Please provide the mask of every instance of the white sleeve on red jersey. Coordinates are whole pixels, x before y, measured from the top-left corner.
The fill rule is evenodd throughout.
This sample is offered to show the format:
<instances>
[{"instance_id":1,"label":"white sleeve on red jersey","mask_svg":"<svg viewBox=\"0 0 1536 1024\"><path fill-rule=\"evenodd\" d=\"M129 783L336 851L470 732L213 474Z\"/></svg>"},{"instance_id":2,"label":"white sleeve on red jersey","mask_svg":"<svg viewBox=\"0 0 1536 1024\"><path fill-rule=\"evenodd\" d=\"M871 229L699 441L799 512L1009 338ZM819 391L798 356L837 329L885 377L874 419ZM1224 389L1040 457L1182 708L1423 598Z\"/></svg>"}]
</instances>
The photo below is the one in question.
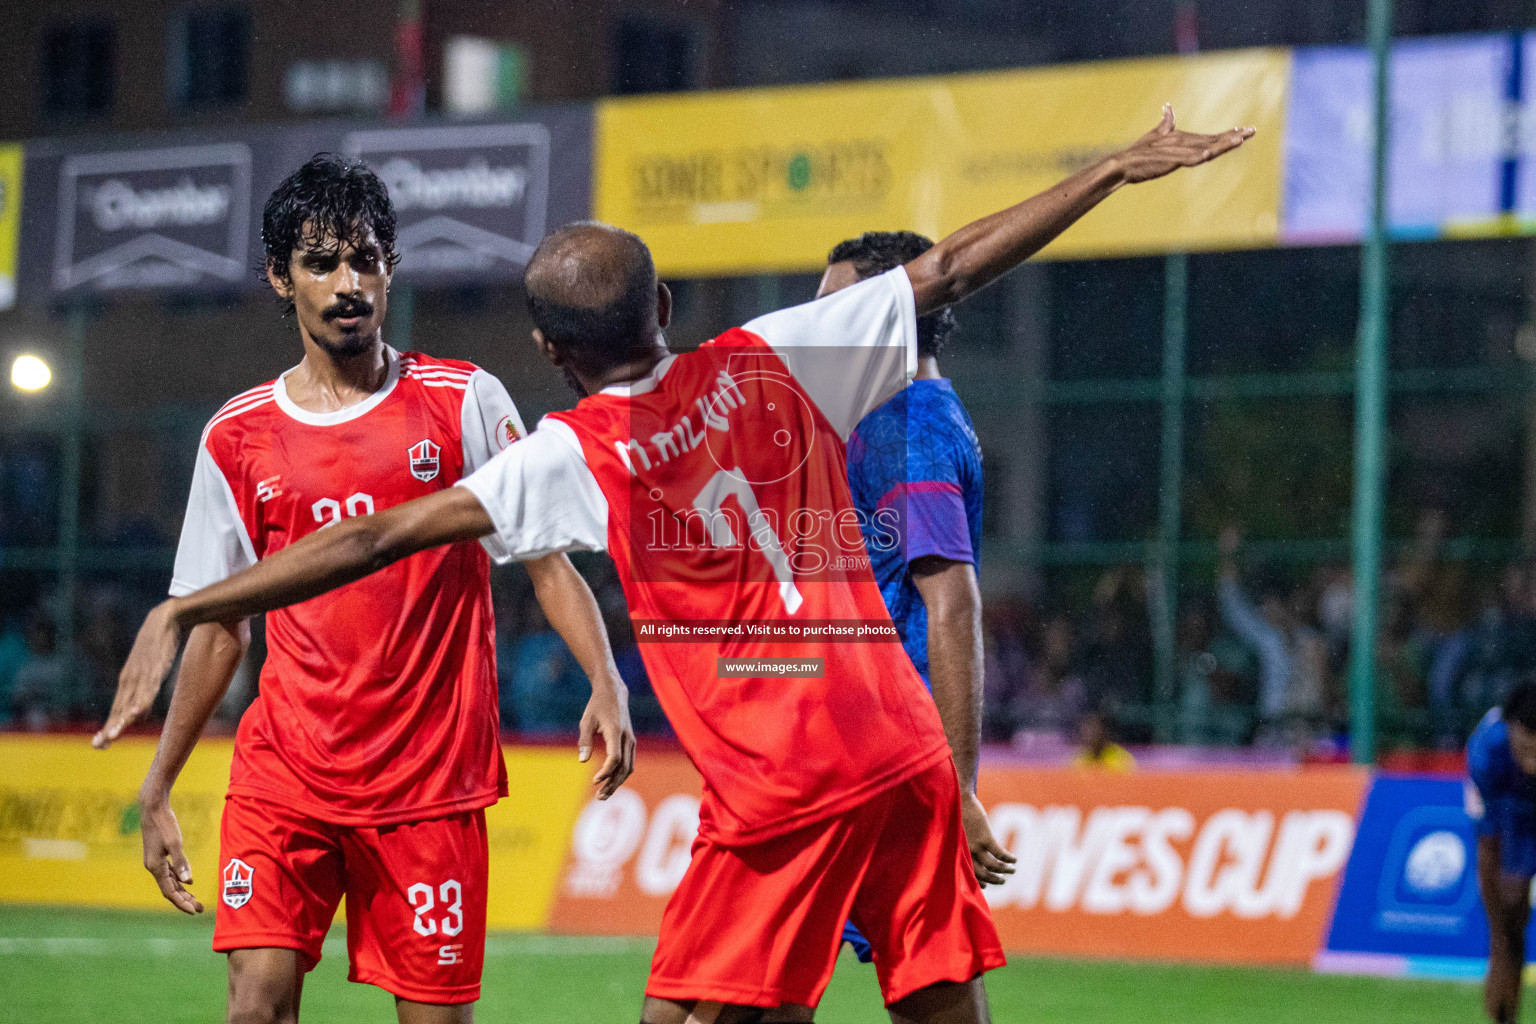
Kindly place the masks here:
<instances>
[{"instance_id":1,"label":"white sleeve on red jersey","mask_svg":"<svg viewBox=\"0 0 1536 1024\"><path fill-rule=\"evenodd\" d=\"M582 454L580 441L568 425L545 417L536 430L457 483L474 494L486 510L496 528L486 547L497 562L530 560L561 551L601 551L607 547L608 504Z\"/></svg>"},{"instance_id":2,"label":"white sleeve on red jersey","mask_svg":"<svg viewBox=\"0 0 1536 1024\"><path fill-rule=\"evenodd\" d=\"M227 479L205 444L199 447L188 504L178 547L170 592L172 596L184 596L216 583L256 563L257 559L252 542Z\"/></svg>"},{"instance_id":3,"label":"white sleeve on red jersey","mask_svg":"<svg viewBox=\"0 0 1536 1024\"><path fill-rule=\"evenodd\" d=\"M902 266L829 295L825 298L758 317L743 328L765 340L783 360L845 441L863 416L900 391L915 376L917 365L915 300L911 284Z\"/></svg>"},{"instance_id":4,"label":"white sleeve on red jersey","mask_svg":"<svg viewBox=\"0 0 1536 1024\"><path fill-rule=\"evenodd\" d=\"M490 461L513 443L526 435L524 425L512 399L499 379L478 368L469 378L461 410L461 439L463 454L463 475L467 477ZM506 562L511 558L495 535L481 539L482 545L490 557L498 562Z\"/></svg>"},{"instance_id":5,"label":"white sleeve on red jersey","mask_svg":"<svg viewBox=\"0 0 1536 1024\"><path fill-rule=\"evenodd\" d=\"M514 402L499 379L484 370L477 369L468 380L461 411L461 429L464 471L466 476L483 466L503 450L527 433Z\"/></svg>"}]
</instances>

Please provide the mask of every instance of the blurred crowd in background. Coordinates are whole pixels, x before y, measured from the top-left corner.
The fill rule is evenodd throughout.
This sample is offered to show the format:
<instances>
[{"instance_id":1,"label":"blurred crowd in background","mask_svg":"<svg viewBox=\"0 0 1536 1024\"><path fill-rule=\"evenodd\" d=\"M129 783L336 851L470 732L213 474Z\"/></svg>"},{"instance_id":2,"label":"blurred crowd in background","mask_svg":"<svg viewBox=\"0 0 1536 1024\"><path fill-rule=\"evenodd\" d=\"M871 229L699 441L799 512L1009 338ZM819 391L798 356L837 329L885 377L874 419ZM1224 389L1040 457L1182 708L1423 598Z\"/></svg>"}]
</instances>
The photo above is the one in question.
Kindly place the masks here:
<instances>
[{"instance_id":1,"label":"blurred crowd in background","mask_svg":"<svg viewBox=\"0 0 1536 1024\"><path fill-rule=\"evenodd\" d=\"M1261 746L1325 757L1348 749L1348 683L1353 587L1347 564L1270 568L1244 561L1240 533L1234 526L1222 532L1215 572L1183 586L1176 620L1173 693L1157 700L1151 620L1161 582L1138 564L1111 568L1099 574L1089 602L1078 608L1032 600L994 601L986 609L986 740L1019 744L1073 733L1086 713L1101 711L1128 741L1165 740L1199 746ZM1436 511L1422 516L1414 545L1390 567L1383 582L1375 689L1379 730L1386 748L1457 750L1483 713L1536 668L1536 560L1487 565L1444 557L1446 519Z\"/></svg>"},{"instance_id":2,"label":"blurred crowd in background","mask_svg":"<svg viewBox=\"0 0 1536 1024\"><path fill-rule=\"evenodd\" d=\"M1212 747L1259 747L1318 757L1346 749L1348 716L1347 680L1353 591L1347 565L1266 566L1247 557L1235 525L1219 537L1217 564L1185 567L1176 617L1173 692L1158 694L1152 624L1162 587L1157 575L1138 564L1103 568L1079 601L1064 596L1084 588L1043 586L1040 596L989 600L985 607L985 740L1029 750L1074 741L1087 718L1103 719L1117 737L1131 743L1165 742ZM1386 748L1457 750L1482 713L1536 667L1536 560L1489 564L1447 558L1443 549L1449 523L1433 510L1421 515L1415 541L1390 564L1384 583L1376 686L1380 732ZM121 581L86 586L76 613L79 641L73 650L61 650L49 601L8 615L0 632L0 724L19 731L94 726L105 716L135 626L156 595ZM501 719L506 730L531 739L573 734L590 692L584 673L542 614L525 574L514 568L496 572L497 655ZM649 684L612 565L598 556L581 561L604 613L621 673L630 688L634 725L642 735L667 735L667 724ZM262 650L259 629L252 653L219 711L219 721L230 727L254 697Z\"/></svg>"}]
</instances>

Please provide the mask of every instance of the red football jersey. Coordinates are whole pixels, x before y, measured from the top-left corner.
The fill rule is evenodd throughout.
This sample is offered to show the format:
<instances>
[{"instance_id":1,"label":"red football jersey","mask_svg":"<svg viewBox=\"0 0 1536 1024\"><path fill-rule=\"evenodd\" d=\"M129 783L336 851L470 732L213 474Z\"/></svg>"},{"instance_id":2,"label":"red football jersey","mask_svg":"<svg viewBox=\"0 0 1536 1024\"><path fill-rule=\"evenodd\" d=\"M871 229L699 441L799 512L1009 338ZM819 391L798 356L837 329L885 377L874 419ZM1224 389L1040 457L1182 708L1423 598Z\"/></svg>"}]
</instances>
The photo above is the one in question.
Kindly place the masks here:
<instances>
[{"instance_id":1,"label":"red football jersey","mask_svg":"<svg viewBox=\"0 0 1536 1024\"><path fill-rule=\"evenodd\" d=\"M484 503L509 554L529 558L553 549L605 547L611 552L636 621L799 624L827 619L889 624L887 610L871 573L847 482L843 439L864 414L903 386L915 365L915 318L910 284L900 270L807 305L765 317L686 354L666 357L646 379L583 399L574 410L550 415L528 439L464 482ZM728 843L758 841L850 807L932 765L949 754L937 709L900 644L772 640L739 635L723 642L645 643L641 652L663 709L705 781L700 832ZM716 658L824 658L820 678L723 678Z\"/></svg>"},{"instance_id":2,"label":"red football jersey","mask_svg":"<svg viewBox=\"0 0 1536 1024\"><path fill-rule=\"evenodd\" d=\"M292 806L320 819L346 825L376 825L426 819L491 805L507 788L498 739L494 635L487 556L479 544L463 543L419 553L356 583L267 615L267 655L256 698L239 723L229 791ZM499 381L470 364L390 351L387 380L380 391L348 409L326 414L308 413L289 400L282 377L227 402L204 431L171 592L180 596L215 582L315 531L449 487L524 433L515 408Z\"/></svg>"}]
</instances>

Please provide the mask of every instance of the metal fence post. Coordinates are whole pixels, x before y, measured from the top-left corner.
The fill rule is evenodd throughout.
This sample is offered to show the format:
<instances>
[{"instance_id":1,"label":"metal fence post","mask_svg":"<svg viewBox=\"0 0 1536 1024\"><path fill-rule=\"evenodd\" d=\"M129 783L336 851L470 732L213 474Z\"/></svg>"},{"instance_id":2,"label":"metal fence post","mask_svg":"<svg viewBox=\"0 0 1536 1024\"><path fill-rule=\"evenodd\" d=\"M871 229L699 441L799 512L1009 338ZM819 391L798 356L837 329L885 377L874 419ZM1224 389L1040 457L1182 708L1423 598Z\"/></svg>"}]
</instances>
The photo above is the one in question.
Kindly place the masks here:
<instances>
[{"instance_id":1,"label":"metal fence post","mask_svg":"<svg viewBox=\"0 0 1536 1024\"><path fill-rule=\"evenodd\" d=\"M1393 0L1368 0L1368 36L1374 59L1374 121L1373 184L1368 228L1362 251L1360 312L1356 364L1353 538L1354 616L1349 670L1351 758L1360 765L1375 761L1375 645L1377 636L1385 480L1387 339L1389 310L1389 279L1387 225L1387 162L1390 122L1390 49L1393 15Z\"/></svg>"},{"instance_id":2,"label":"metal fence post","mask_svg":"<svg viewBox=\"0 0 1536 1024\"><path fill-rule=\"evenodd\" d=\"M1155 682L1155 729L1159 743L1173 741L1174 705L1178 693L1176 635L1178 608L1179 544L1181 532L1184 411L1188 306L1188 255L1177 253L1166 256L1164 289L1161 433L1157 561L1160 569L1161 605L1154 624L1156 651Z\"/></svg>"}]
</instances>

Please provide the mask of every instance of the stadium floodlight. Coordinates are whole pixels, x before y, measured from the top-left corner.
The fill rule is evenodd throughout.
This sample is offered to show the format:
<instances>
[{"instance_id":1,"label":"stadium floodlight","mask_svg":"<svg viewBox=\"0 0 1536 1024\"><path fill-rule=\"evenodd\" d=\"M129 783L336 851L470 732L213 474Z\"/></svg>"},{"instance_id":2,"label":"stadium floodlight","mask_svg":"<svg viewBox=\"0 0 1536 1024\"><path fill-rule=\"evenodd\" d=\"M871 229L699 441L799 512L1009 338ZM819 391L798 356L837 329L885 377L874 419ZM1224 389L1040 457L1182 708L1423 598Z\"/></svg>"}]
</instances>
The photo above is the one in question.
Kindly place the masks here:
<instances>
[{"instance_id":1,"label":"stadium floodlight","mask_svg":"<svg viewBox=\"0 0 1536 1024\"><path fill-rule=\"evenodd\" d=\"M49 386L52 380L52 372L48 364L36 355L23 354L16 357L11 368L11 382L18 389L30 392L39 391Z\"/></svg>"}]
</instances>

